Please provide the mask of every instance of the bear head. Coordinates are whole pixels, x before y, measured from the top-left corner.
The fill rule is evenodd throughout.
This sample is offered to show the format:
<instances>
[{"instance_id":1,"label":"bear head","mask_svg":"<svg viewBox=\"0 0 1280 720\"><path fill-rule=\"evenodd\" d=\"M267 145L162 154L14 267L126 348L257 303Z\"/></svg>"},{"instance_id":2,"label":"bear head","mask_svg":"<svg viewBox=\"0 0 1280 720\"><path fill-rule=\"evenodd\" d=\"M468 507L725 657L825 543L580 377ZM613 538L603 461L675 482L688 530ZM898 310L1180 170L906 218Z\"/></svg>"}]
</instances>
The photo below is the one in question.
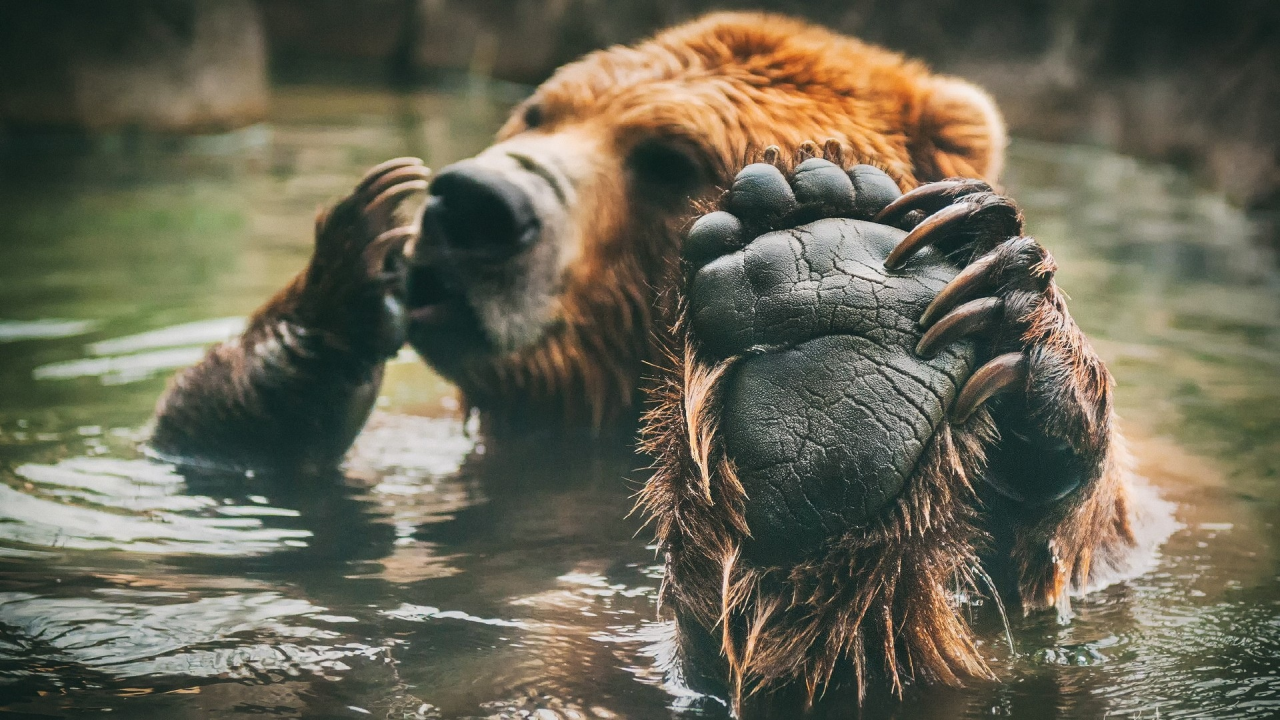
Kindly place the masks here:
<instances>
[{"instance_id":1,"label":"bear head","mask_svg":"<svg viewBox=\"0 0 1280 720\"><path fill-rule=\"evenodd\" d=\"M803 22L765 14L720 13L671 29L635 46L603 49L561 68L513 111L493 145L475 157L441 169L432 182L420 239L409 249L409 339L420 354L462 390L469 405L488 413L597 426L636 416L641 382L679 298L673 272L683 231L702 201L722 192L736 171L775 145L788 157L807 141L839 143L847 162L875 164L905 189L925 181L958 176L996 179L1006 138L999 114L988 95L962 80L935 75L916 61Z\"/></svg>"}]
</instances>

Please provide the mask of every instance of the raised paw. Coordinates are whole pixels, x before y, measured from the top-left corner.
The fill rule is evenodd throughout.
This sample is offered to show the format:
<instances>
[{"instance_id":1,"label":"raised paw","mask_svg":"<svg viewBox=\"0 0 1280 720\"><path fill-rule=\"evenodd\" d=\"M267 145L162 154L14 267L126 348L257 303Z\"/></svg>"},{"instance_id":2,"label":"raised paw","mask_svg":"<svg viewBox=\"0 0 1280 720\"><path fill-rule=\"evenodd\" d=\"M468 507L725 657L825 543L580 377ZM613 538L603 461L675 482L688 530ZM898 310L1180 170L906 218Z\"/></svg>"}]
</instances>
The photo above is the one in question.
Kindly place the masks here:
<instances>
[{"instance_id":1,"label":"raised paw","mask_svg":"<svg viewBox=\"0 0 1280 720\"><path fill-rule=\"evenodd\" d=\"M420 235L421 209L426 196L430 172L417 157L392 159L372 168L347 196L318 215L316 223L316 247L305 277L304 299L300 311L307 315L305 326L319 328L354 349L384 357L394 354L405 341L404 280L404 249Z\"/></svg>"},{"instance_id":2,"label":"raised paw","mask_svg":"<svg viewBox=\"0 0 1280 720\"><path fill-rule=\"evenodd\" d=\"M973 367L974 351L970 343L950 342L923 357L915 352L923 336L917 320L960 270L944 253L922 245L890 266L891 253L911 236L901 228L870 221L901 194L887 175L867 165L846 170L826 159L815 157L802 161L788 177L772 163L744 167L720 203L722 209L703 216L691 227L683 253L689 267L687 333L699 364L728 367L718 414L719 435L746 496L744 514L751 538L743 550L763 563L795 560L823 543L870 524L898 497Z\"/></svg>"}]
</instances>

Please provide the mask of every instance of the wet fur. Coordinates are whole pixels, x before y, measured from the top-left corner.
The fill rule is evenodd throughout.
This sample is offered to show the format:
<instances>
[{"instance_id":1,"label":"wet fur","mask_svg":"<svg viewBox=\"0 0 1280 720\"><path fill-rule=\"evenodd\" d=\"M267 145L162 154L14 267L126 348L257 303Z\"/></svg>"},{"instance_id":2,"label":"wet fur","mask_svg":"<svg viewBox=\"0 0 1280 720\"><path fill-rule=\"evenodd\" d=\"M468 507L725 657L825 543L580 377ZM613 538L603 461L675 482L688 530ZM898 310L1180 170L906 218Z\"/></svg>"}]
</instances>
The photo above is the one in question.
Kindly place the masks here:
<instances>
[{"instance_id":1,"label":"wet fur","mask_svg":"<svg viewBox=\"0 0 1280 720\"><path fill-rule=\"evenodd\" d=\"M655 472L637 503L652 520L667 571L660 598L691 644L706 630L719 645L715 653L703 652L696 662L720 663L729 681L727 691L737 709L758 692L766 695L796 691L810 704L832 684L851 686L860 701L871 688L883 687L899 697L912 682L956 686L995 678L965 618L967 598L1013 596L1025 611L1054 606L1067 618L1070 596L1129 566L1136 545L1127 500L1128 460L1115 427L1111 401L1112 379L1066 311L1064 296L1051 282L1043 293L1020 296L1026 304L1009 308L1029 326L1023 337L1005 339L1007 344L1028 346L1042 360L1031 382L1048 401L1028 419L1064 438L1094 467L1090 482L1063 501L1038 511L980 493L988 449L1000 435L985 408L961 425L944 423L930 442L892 510L875 526L853 530L792 567L760 567L743 558L742 547L751 534L743 515L744 491L718 441L721 387L737 360L705 360L688 329L682 308L666 339L670 344L646 416L642 449L655 458ZM776 163L787 175L807 154L784 152ZM1010 204L1002 222L1017 234L1023 219ZM1055 268L1047 253L1031 274L1050 278ZM1009 587L998 587L991 575L1013 576ZM989 530L1013 535L997 544ZM1005 556L991 553L993 546L1009 546ZM989 575L983 561L997 565Z\"/></svg>"},{"instance_id":2,"label":"wet fur","mask_svg":"<svg viewBox=\"0 0 1280 720\"><path fill-rule=\"evenodd\" d=\"M586 123L605 127L619 147L653 134L689 144L712 188L727 186L734 174L771 144L793 149L806 140L834 138L849 157L880 167L903 187L954 175L994 178L999 173L1005 139L1000 117L983 91L962 81L934 75L921 64L882 49L782 16L721 13L669 30L638 46L597 51L558 70L497 134L500 141L526 130L522 108L536 101L551 123ZM674 303L668 283L670 259L678 254L682 232L693 216L687 200L676 205L631 194L610 178L588 198L590 226L580 232L591 240L581 263L566 278L557 325L536 346L476 363L459 382L470 403L482 411L494 428L521 424L516 416L604 424L635 416L642 397L637 390L660 354L653 340L654 328L670 324ZM625 167L612 167L606 179L625 174Z\"/></svg>"},{"instance_id":3,"label":"wet fur","mask_svg":"<svg viewBox=\"0 0 1280 720\"><path fill-rule=\"evenodd\" d=\"M914 680L954 685L993 676L974 642L958 592L989 593L978 560L991 526L1011 526L1009 557L1023 607L1065 606L1069 591L1086 587L1104 567L1121 562L1133 538L1126 501L1126 472L1110 407L1111 380L1070 318L1056 290L1035 308L1027 342L1051 359L1052 372L1038 379L1057 400L1044 405L1053 415L1033 418L1069 439L1096 463L1097 477L1072 498L1029 520L1016 513L992 523L977 491L994 425L984 410L962 427L941 427L895 506L877 526L833 541L826 551L790 568L755 567L740 556L745 527L742 488L718 441L719 388L733 363L704 363L681 321L681 279L675 260L691 207L628 196L624 184L612 182L598 188L582 260L566 278L557 320L535 346L473 364L459 380L470 404L484 411L489 429L548 419L603 427L633 419L652 375L643 445L655 459L655 474L641 493L640 506L650 517L668 566L661 602L681 620L715 632L735 698L792 684L812 700L833 679L870 687L880 678L897 694ZM938 76L892 53L790 19L752 14L720 14L676 28L638 46L600 51L562 69L538 91L552 118L579 113L615 132L618 144L640 133L699 134L698 154L712 187L722 187L766 146L779 145L788 155L807 140L836 139L848 161L880 166L904 188L949 176L996 178L1004 145L1003 127L988 97L964 82ZM314 265L258 312L243 337L213 350L203 363L181 374L160 405L155 445L176 455L275 461L336 462L370 407L385 356L358 334L368 321L357 302L369 288L356 259L319 241ZM499 137L523 131L519 108ZM321 241L338 225L322 216L317 231ZM348 274L319 270L349 264Z\"/></svg>"}]
</instances>

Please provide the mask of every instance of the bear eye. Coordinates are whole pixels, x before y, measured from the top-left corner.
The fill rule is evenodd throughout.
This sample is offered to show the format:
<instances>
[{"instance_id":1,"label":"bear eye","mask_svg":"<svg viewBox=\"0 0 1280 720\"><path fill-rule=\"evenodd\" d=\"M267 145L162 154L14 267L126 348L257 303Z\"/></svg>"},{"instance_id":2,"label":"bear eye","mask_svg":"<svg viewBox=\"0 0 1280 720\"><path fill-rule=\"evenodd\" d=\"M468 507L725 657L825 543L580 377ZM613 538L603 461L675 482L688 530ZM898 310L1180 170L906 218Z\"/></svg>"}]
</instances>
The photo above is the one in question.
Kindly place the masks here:
<instances>
[{"instance_id":1,"label":"bear eye","mask_svg":"<svg viewBox=\"0 0 1280 720\"><path fill-rule=\"evenodd\" d=\"M531 129L536 128L542 124L544 120L544 110L540 104L534 103L526 107L523 114L523 121L527 129Z\"/></svg>"},{"instance_id":2,"label":"bear eye","mask_svg":"<svg viewBox=\"0 0 1280 720\"><path fill-rule=\"evenodd\" d=\"M690 191L700 180L702 174L700 165L690 151L670 141L655 139L650 139L637 144L630 153L628 163L636 178L645 183L661 188L684 193Z\"/></svg>"}]
</instances>

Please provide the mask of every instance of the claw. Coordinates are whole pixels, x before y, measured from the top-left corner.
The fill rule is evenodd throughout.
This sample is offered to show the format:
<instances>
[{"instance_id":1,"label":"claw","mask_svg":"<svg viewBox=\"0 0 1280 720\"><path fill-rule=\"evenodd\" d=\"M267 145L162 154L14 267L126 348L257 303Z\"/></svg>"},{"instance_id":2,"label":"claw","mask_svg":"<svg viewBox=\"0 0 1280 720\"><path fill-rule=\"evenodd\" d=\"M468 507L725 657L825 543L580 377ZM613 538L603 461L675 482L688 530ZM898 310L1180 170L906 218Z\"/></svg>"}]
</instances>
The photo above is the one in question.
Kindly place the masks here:
<instances>
[{"instance_id":1,"label":"claw","mask_svg":"<svg viewBox=\"0 0 1280 720\"><path fill-rule=\"evenodd\" d=\"M421 164L405 166L389 171L368 185L362 192L368 197L375 198L387 189L405 180L429 180L432 171Z\"/></svg>"},{"instance_id":2,"label":"claw","mask_svg":"<svg viewBox=\"0 0 1280 720\"><path fill-rule=\"evenodd\" d=\"M407 195L417 192L427 193L428 182L423 179L418 179L399 183L383 191L368 204L365 209L366 215L374 215L385 210L387 206L392 205L396 201Z\"/></svg>"},{"instance_id":3,"label":"claw","mask_svg":"<svg viewBox=\"0 0 1280 720\"><path fill-rule=\"evenodd\" d=\"M992 281L989 276L996 259L994 255L986 255L976 260L965 268L942 289L926 309L919 320L919 327L926 328L933 324L935 319L979 290L989 287Z\"/></svg>"},{"instance_id":4,"label":"claw","mask_svg":"<svg viewBox=\"0 0 1280 720\"><path fill-rule=\"evenodd\" d=\"M901 196L882 209L872 221L882 224L893 224L911 210L921 209L932 212L947 204L960 195L975 192L990 191L990 186L981 180L964 179L960 180L948 180L922 185Z\"/></svg>"},{"instance_id":5,"label":"claw","mask_svg":"<svg viewBox=\"0 0 1280 720\"><path fill-rule=\"evenodd\" d=\"M950 414L950 419L953 424L961 424L968 420L977 407L994 395L1011 387L1025 385L1028 369L1028 360L1023 352L1016 352L1000 355L986 363L973 374L960 392Z\"/></svg>"},{"instance_id":6,"label":"claw","mask_svg":"<svg viewBox=\"0 0 1280 720\"><path fill-rule=\"evenodd\" d=\"M397 248L402 248L413 238L418 234L418 228L415 224L391 229L378 235L365 249L364 254L367 265L371 268L380 268L384 267L388 259Z\"/></svg>"},{"instance_id":7,"label":"claw","mask_svg":"<svg viewBox=\"0 0 1280 720\"><path fill-rule=\"evenodd\" d=\"M798 148L796 154L797 164L811 158L817 157L819 152L818 146L812 141L806 140L801 143Z\"/></svg>"},{"instance_id":8,"label":"claw","mask_svg":"<svg viewBox=\"0 0 1280 720\"><path fill-rule=\"evenodd\" d=\"M841 142L835 138L827 138L823 144L823 156L830 162L844 169L844 148Z\"/></svg>"},{"instance_id":9,"label":"claw","mask_svg":"<svg viewBox=\"0 0 1280 720\"><path fill-rule=\"evenodd\" d=\"M884 264L887 269L897 269L922 247L936 240L944 232L952 226L964 221L978 209L978 205L971 202L960 202L942 209L927 218L913 229L890 253Z\"/></svg>"},{"instance_id":10,"label":"claw","mask_svg":"<svg viewBox=\"0 0 1280 720\"><path fill-rule=\"evenodd\" d=\"M926 332L917 345L916 354L922 357L929 358L933 357L938 349L965 336L990 331L1003 317L1003 299L991 297L976 300L966 303L948 314Z\"/></svg>"},{"instance_id":11,"label":"claw","mask_svg":"<svg viewBox=\"0 0 1280 720\"><path fill-rule=\"evenodd\" d=\"M402 167L419 166L423 165L423 161L415 157L400 157L385 161L369 169L355 189L353 194L358 193L366 189L378 179L388 172Z\"/></svg>"},{"instance_id":12,"label":"claw","mask_svg":"<svg viewBox=\"0 0 1280 720\"><path fill-rule=\"evenodd\" d=\"M778 164L781 154L780 146L774 145L770 145L763 150L762 162L776 166Z\"/></svg>"},{"instance_id":13,"label":"claw","mask_svg":"<svg viewBox=\"0 0 1280 720\"><path fill-rule=\"evenodd\" d=\"M403 238L409 238L418 233L418 227L410 225L394 228L386 231L378 235L370 244L370 246L379 246L385 244L391 244Z\"/></svg>"}]
</instances>

